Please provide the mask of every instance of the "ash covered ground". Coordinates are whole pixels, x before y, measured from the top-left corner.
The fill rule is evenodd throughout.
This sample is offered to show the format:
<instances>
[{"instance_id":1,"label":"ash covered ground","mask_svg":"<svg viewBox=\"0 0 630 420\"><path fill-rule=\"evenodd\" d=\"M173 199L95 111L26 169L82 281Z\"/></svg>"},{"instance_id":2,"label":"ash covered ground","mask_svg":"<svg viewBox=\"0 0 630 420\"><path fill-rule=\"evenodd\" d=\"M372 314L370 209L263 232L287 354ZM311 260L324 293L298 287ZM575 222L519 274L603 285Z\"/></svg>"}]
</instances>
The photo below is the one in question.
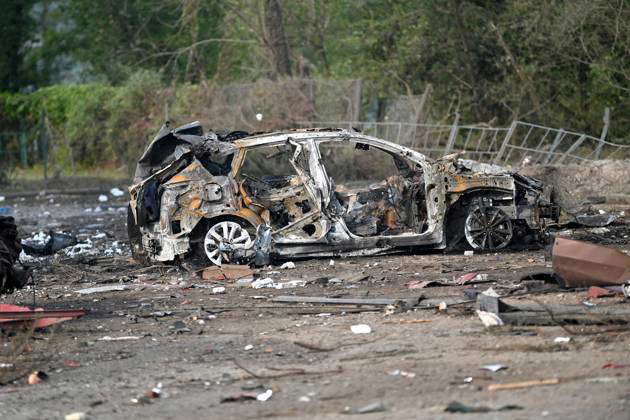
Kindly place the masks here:
<instances>
[{"instance_id":1,"label":"ash covered ground","mask_svg":"<svg viewBox=\"0 0 630 420\"><path fill-rule=\"evenodd\" d=\"M207 280L170 265L143 267L131 259L126 239L126 199L108 194L108 201L99 201L98 195L74 196L48 196L8 199L1 204L12 208L24 238L35 244L44 242L49 231L73 233L80 242L50 257L23 260L32 267L36 286L0 297L0 302L54 309L89 308L87 315L30 336L20 355L10 353L8 340L3 347L1 373L0 418L58 418L80 411L93 418L127 418L134 416L170 418L337 418L343 412L370 408L377 412L359 415L363 418L452 418L463 415L443 411L450 402L491 409L514 405L519 409L498 412L465 414L466 418L595 418L626 419L630 408L630 329L618 326L484 327L469 304L448 304L445 311L434 308L399 311L396 307L356 313L364 308L274 303L271 298L282 295L359 298L408 298L421 296L448 303L466 299L465 289L486 290L489 286L502 295L516 295L531 290L520 278L529 273L551 268L545 250L467 255L438 253L351 258L295 260L295 269L281 269L280 264L255 270L258 278L271 278L276 283L303 280L307 285L287 289L240 287L233 281ZM609 244L629 251L629 228L622 224L604 228L563 230L562 235ZM544 303L579 304L588 300L585 291L552 290L520 296ZM407 284L417 281L451 281L468 273L487 274L487 284L409 289ZM488 391L488 385L556 378L558 383L522 389ZM27 385L25 377L33 370L45 371L50 379L37 385ZM83 295L76 291L99 286L120 286L121 290ZM598 305L617 305L624 297L589 300ZM371 333L354 334L351 326L369 325ZM481 367L498 363L506 368L493 372ZM556 337L570 337L569 342L557 342Z\"/></svg>"}]
</instances>

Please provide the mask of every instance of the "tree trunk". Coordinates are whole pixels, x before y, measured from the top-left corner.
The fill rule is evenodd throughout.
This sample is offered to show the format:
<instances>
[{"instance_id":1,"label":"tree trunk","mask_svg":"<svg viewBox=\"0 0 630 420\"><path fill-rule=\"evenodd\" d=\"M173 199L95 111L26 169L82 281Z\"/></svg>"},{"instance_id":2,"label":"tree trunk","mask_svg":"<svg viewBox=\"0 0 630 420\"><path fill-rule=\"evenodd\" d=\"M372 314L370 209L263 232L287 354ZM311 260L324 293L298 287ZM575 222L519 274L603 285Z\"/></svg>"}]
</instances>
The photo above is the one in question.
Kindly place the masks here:
<instances>
[{"instance_id":1,"label":"tree trunk","mask_svg":"<svg viewBox=\"0 0 630 420\"><path fill-rule=\"evenodd\" d=\"M281 6L279 0L265 0L265 20L266 32L269 46L272 53L275 73L281 76L291 76L291 64L288 44L285 33Z\"/></svg>"}]
</instances>

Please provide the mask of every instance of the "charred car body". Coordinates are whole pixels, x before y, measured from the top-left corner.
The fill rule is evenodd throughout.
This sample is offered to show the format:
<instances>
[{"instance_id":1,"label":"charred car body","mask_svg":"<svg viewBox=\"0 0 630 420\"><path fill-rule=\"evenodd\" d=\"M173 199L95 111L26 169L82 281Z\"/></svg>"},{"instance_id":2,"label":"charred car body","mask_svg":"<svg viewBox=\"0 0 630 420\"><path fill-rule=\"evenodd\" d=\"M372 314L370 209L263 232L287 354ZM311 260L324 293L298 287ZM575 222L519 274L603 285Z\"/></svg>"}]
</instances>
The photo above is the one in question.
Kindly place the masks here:
<instances>
[{"instance_id":1,"label":"charred car body","mask_svg":"<svg viewBox=\"0 0 630 420\"><path fill-rule=\"evenodd\" d=\"M139 160L130 194L128 229L134 257L146 261L172 261L189 257L216 264L250 261L255 258L260 264L269 259L305 256L358 255L376 254L403 248L445 248L463 244L476 249L500 249L516 242L535 241L548 224L558 220L559 208L552 202L550 190L534 179L509 172L501 168L458 159L455 155L434 161L413 150L357 132L343 129L310 129L258 134L235 132L222 136L212 132L204 134L201 125L196 122L172 130L164 126Z\"/></svg>"}]
</instances>

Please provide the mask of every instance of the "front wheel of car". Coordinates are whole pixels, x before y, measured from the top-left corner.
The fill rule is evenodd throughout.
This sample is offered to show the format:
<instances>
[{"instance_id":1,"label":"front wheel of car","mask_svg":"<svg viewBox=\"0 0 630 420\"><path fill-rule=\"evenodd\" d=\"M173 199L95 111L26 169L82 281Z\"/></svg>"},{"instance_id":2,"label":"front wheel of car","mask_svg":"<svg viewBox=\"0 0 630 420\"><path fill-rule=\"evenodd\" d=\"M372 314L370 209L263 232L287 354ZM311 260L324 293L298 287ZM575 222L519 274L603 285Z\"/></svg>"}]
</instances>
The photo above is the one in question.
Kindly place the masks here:
<instances>
[{"instance_id":1,"label":"front wheel of car","mask_svg":"<svg viewBox=\"0 0 630 420\"><path fill-rule=\"evenodd\" d=\"M464 227L465 236L469 245L474 249L487 250L501 249L506 247L511 242L513 235L513 227L510 218L504 211L499 208L491 206L485 206L482 202L470 206Z\"/></svg>"},{"instance_id":2,"label":"front wheel of car","mask_svg":"<svg viewBox=\"0 0 630 420\"><path fill-rule=\"evenodd\" d=\"M246 251L252 247L254 238L252 232L243 224L236 221L228 220L224 220L210 225L204 235L201 243L202 247L202 255L213 264L220 266L225 263L232 264L239 263Z\"/></svg>"}]
</instances>

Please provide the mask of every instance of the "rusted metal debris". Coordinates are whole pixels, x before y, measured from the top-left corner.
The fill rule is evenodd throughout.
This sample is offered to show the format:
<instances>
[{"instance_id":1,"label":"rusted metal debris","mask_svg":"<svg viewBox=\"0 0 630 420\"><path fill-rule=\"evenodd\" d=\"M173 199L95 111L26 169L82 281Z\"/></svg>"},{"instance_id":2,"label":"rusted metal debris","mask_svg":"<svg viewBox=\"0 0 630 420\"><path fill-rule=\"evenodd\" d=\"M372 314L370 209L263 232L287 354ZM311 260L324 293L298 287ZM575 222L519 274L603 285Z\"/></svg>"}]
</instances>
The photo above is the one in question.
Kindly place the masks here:
<instances>
[{"instance_id":1,"label":"rusted metal debris","mask_svg":"<svg viewBox=\"0 0 630 420\"><path fill-rule=\"evenodd\" d=\"M85 309L69 310L44 310L40 308L33 310L27 307L8 304L0 304L0 324L7 324L12 325L28 323L32 323L34 328L44 328L57 323L81 317L89 312Z\"/></svg>"},{"instance_id":2,"label":"rusted metal debris","mask_svg":"<svg viewBox=\"0 0 630 420\"><path fill-rule=\"evenodd\" d=\"M478 314L482 320L485 314L491 314L501 320L496 325L510 324L515 325L532 325L549 326L569 324L597 325L614 324L625 324L630 323L630 308L613 306L599 306L588 307L584 305L572 305L542 304L536 303L528 304L513 300L508 302L495 296L489 296L482 293L477 296L477 306Z\"/></svg>"},{"instance_id":3,"label":"rusted metal debris","mask_svg":"<svg viewBox=\"0 0 630 420\"><path fill-rule=\"evenodd\" d=\"M406 147L350 130L340 129L306 129L260 134L233 132L223 136L213 132L204 133L201 124L196 122L174 129L164 126L139 160L130 195L128 227L134 257L141 261L171 261L184 258L214 264L267 264L270 259L300 256L371 255L416 247L442 249L462 243L476 249L501 249L516 243L532 243L541 240L545 228L558 220L560 208L552 201L551 189L534 179L491 165L480 166L458 158L457 154L434 160ZM347 146L352 156L364 156L369 149L389 163L397 173L374 184L345 185L329 175L327 167L331 154L321 153L325 148L335 156L337 148Z\"/></svg>"},{"instance_id":4,"label":"rusted metal debris","mask_svg":"<svg viewBox=\"0 0 630 420\"><path fill-rule=\"evenodd\" d=\"M552 255L553 268L556 275L564 287L579 287L623 285L630 280L630 257L617 249L585 242L560 238L556 238L553 246Z\"/></svg>"}]
</instances>

